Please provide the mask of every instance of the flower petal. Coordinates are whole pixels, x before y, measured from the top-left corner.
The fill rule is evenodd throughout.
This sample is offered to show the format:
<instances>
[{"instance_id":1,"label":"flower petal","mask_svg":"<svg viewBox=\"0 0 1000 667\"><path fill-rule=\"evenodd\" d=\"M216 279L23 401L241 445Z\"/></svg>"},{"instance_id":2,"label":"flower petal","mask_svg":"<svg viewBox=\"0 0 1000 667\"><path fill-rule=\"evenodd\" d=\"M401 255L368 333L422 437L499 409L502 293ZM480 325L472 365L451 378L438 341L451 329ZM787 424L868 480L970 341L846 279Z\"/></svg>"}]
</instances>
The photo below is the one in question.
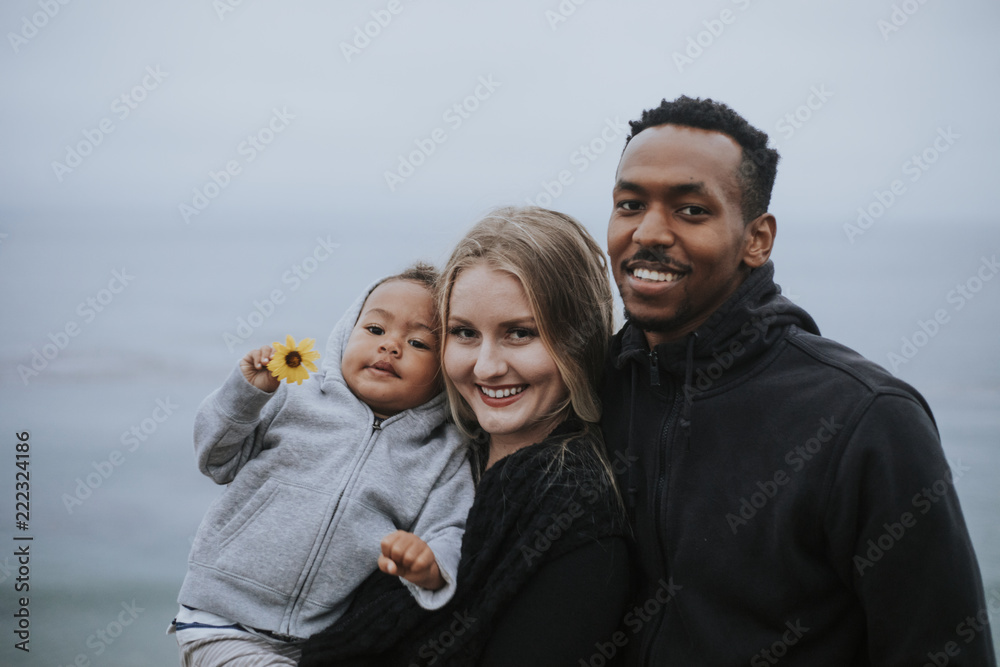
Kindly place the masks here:
<instances>
[{"instance_id":1,"label":"flower petal","mask_svg":"<svg viewBox=\"0 0 1000 667\"><path fill-rule=\"evenodd\" d=\"M289 382L294 381L298 384L302 385L301 384L303 380L308 379L308 371L300 366L295 368L289 369L288 376Z\"/></svg>"}]
</instances>

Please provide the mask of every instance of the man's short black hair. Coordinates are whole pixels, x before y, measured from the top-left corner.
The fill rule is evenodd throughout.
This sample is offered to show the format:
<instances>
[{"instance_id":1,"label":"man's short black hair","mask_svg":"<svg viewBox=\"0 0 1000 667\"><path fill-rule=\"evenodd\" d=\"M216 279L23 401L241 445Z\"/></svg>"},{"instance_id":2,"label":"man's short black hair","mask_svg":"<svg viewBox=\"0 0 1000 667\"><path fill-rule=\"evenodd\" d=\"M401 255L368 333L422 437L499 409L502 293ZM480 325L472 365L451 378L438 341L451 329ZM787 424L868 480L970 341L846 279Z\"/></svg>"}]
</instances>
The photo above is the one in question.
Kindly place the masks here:
<instances>
[{"instance_id":1,"label":"man's short black hair","mask_svg":"<svg viewBox=\"0 0 1000 667\"><path fill-rule=\"evenodd\" d=\"M776 150L767 147L768 135L749 124L746 120L727 105L713 100L681 96L672 101L662 100L659 107L643 111L640 120L629 122L631 133L626 139L626 147L631 139L647 128L670 124L720 132L733 138L742 147L742 159L738 172L738 179L742 187L741 198L741 210L746 223L767 212L780 156Z\"/></svg>"}]
</instances>

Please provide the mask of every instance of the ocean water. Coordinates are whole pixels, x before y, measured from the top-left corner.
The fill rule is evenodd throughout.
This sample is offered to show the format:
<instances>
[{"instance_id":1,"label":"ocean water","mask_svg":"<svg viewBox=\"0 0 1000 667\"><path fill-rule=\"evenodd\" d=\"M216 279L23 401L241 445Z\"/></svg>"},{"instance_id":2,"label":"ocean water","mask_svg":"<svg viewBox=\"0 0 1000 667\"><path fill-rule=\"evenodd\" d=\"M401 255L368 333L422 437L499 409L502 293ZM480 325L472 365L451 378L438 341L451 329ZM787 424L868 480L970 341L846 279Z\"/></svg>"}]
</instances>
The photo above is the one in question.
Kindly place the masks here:
<instances>
[{"instance_id":1,"label":"ocean water","mask_svg":"<svg viewBox=\"0 0 1000 667\"><path fill-rule=\"evenodd\" d=\"M420 257L440 262L464 228L432 231L307 223L276 229L261 225L177 231L113 220L102 225L28 220L8 227L0 248L0 413L3 438L0 493L4 497L0 557L1 664L60 665L80 664L160 667L178 664L174 640L163 633L173 615L190 543L204 511L222 489L196 471L191 444L192 419L202 398L221 382L245 350L292 335L317 338L321 346L340 313L366 284ZM788 294L814 314L824 332L887 366L906 338L925 342L895 370L924 394L934 410L949 461L968 469L956 483L988 591L1000 596L1000 345L1000 279L985 283L960 309L948 294L975 275L982 259L1000 251L1000 233L987 226L959 228L943 239L929 226L868 235L851 247L840 237L805 226L783 230L775 257L778 279ZM12 649L13 584L17 575L11 537L30 535L30 659ZM14 433L30 431L31 513L29 530L17 531L13 523ZM915 334L942 309L949 318L926 340ZM35 350L52 355L35 375L28 373ZM241 318L253 331L239 343ZM601 240L603 211L591 229ZM994 638L1000 640L1000 616L993 615Z\"/></svg>"}]
</instances>

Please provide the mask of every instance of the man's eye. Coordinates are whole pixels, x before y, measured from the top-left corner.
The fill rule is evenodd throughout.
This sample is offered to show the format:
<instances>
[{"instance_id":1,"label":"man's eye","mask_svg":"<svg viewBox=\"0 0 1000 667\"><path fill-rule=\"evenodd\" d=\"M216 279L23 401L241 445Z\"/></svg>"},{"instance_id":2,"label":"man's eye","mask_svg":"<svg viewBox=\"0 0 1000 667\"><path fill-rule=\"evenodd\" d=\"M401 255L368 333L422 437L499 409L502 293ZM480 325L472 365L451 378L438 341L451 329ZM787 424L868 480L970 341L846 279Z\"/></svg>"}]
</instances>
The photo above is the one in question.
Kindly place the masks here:
<instances>
[{"instance_id":1,"label":"man's eye","mask_svg":"<svg viewBox=\"0 0 1000 667\"><path fill-rule=\"evenodd\" d=\"M383 328L378 325L369 325L364 328L374 335L379 336L383 335L385 332Z\"/></svg>"},{"instance_id":2,"label":"man's eye","mask_svg":"<svg viewBox=\"0 0 1000 667\"><path fill-rule=\"evenodd\" d=\"M633 200L625 200L618 203L617 207L626 211L635 211L640 210L641 204L640 202Z\"/></svg>"},{"instance_id":3,"label":"man's eye","mask_svg":"<svg viewBox=\"0 0 1000 667\"><path fill-rule=\"evenodd\" d=\"M686 215L699 216L708 214L710 212L708 210L700 206L696 205L691 205L680 208L680 212Z\"/></svg>"}]
</instances>

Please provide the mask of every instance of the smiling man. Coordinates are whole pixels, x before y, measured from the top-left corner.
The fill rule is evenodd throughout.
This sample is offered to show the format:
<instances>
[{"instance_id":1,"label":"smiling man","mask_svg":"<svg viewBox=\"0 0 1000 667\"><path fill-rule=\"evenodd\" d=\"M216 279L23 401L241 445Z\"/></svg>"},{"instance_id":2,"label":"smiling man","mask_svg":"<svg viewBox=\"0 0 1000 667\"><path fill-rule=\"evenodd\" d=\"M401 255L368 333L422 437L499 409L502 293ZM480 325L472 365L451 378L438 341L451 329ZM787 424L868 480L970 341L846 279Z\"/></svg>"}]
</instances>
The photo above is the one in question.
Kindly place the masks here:
<instances>
[{"instance_id":1,"label":"smiling man","mask_svg":"<svg viewBox=\"0 0 1000 667\"><path fill-rule=\"evenodd\" d=\"M928 404L914 389L846 347L822 337L811 316L780 294L769 258L776 235L776 218L767 211L779 156L762 133L724 104L682 97L646 112L634 123L617 171L607 245L628 320L613 342L603 395L605 440L618 459L629 463L616 470L634 529L641 580L634 606L643 613L626 625L628 665L996 665L981 578L953 485L964 469L948 467ZM674 592L666 603L656 595L665 581Z\"/></svg>"}]
</instances>

